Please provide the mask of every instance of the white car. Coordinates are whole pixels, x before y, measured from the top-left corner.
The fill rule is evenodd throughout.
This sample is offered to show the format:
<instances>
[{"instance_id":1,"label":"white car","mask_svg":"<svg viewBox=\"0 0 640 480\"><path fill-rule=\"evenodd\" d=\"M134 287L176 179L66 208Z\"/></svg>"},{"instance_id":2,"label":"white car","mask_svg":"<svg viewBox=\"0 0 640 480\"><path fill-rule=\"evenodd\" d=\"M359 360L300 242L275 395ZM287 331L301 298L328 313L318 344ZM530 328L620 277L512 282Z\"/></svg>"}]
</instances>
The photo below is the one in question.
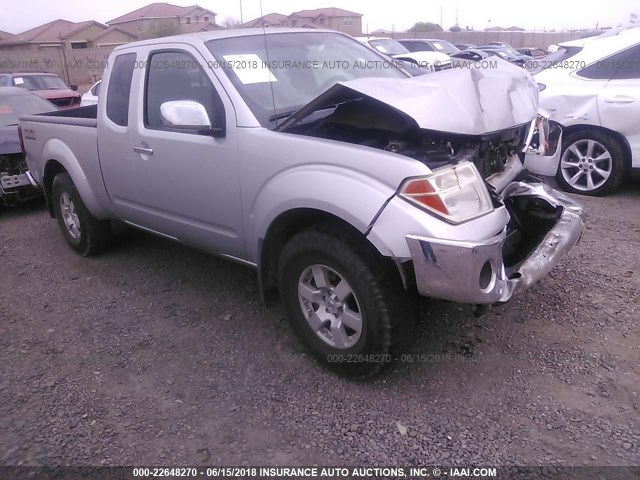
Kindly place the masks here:
<instances>
[{"instance_id":1,"label":"white car","mask_svg":"<svg viewBox=\"0 0 640 480\"><path fill-rule=\"evenodd\" d=\"M436 71L451 68L452 64L450 57L444 53L433 51L429 51L411 52L396 40L385 37L354 37L359 41L384 54L392 57L396 59L412 62L425 69Z\"/></svg>"},{"instance_id":2,"label":"white car","mask_svg":"<svg viewBox=\"0 0 640 480\"><path fill-rule=\"evenodd\" d=\"M80 106L96 105L98 102L98 98L101 82L99 79L85 94L82 95L81 100Z\"/></svg>"},{"instance_id":3,"label":"white car","mask_svg":"<svg viewBox=\"0 0 640 480\"><path fill-rule=\"evenodd\" d=\"M563 145L559 165L549 164L545 174L556 175L559 182L564 189L571 192L597 196L607 195L621 184L631 168L640 168L640 28L634 27L608 32L600 36L562 43L554 54L534 61L543 70L534 75L540 90L540 108L550 114L550 118L564 126Z\"/></svg>"}]
</instances>

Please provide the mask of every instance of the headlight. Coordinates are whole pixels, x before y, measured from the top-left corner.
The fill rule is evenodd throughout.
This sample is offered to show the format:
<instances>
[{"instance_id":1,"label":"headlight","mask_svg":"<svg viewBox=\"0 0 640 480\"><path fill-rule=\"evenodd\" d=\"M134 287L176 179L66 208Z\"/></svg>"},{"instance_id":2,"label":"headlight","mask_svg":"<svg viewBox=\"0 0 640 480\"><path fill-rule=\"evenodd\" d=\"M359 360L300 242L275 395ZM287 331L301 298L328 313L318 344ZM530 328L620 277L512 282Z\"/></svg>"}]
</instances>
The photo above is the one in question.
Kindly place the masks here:
<instances>
[{"instance_id":1,"label":"headlight","mask_svg":"<svg viewBox=\"0 0 640 480\"><path fill-rule=\"evenodd\" d=\"M400 189L401 197L452 223L460 223L485 214L493 210L492 202L483 180L474 164L469 162L461 162L461 163L436 169L432 174L423 177L413 178L405 180Z\"/></svg>"},{"instance_id":2,"label":"headlight","mask_svg":"<svg viewBox=\"0 0 640 480\"><path fill-rule=\"evenodd\" d=\"M541 92L546 89L546 85L541 83L537 83L538 88L539 92Z\"/></svg>"}]
</instances>

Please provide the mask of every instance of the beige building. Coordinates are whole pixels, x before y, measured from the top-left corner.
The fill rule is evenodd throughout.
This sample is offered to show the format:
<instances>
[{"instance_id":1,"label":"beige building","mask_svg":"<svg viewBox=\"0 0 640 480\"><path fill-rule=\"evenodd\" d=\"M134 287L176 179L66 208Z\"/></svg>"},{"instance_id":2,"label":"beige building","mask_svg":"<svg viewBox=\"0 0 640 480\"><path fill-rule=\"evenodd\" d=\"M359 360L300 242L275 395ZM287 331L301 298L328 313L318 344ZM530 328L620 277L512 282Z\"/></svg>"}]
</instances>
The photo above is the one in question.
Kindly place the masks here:
<instances>
[{"instance_id":1,"label":"beige building","mask_svg":"<svg viewBox=\"0 0 640 480\"><path fill-rule=\"evenodd\" d=\"M108 28L89 40L90 46L99 48L109 47L113 47L138 40L138 36L121 28L113 26Z\"/></svg>"},{"instance_id":2,"label":"beige building","mask_svg":"<svg viewBox=\"0 0 640 480\"><path fill-rule=\"evenodd\" d=\"M0 48L4 50L19 50L38 51L44 49L53 47L57 48L64 47L68 49L80 49L89 48L90 44L90 40L106 30L107 26L95 21L75 22L71 22L63 19L59 19L34 28L0 41Z\"/></svg>"},{"instance_id":3,"label":"beige building","mask_svg":"<svg viewBox=\"0 0 640 480\"><path fill-rule=\"evenodd\" d=\"M338 8L330 7L332 8L323 8L312 10L302 10L297 12L293 12L288 18L287 26L297 28L297 27L310 28L331 29L346 33L350 35L358 36L362 34L362 14L345 10Z\"/></svg>"},{"instance_id":4,"label":"beige building","mask_svg":"<svg viewBox=\"0 0 640 480\"><path fill-rule=\"evenodd\" d=\"M287 25L288 17L285 15L277 13L271 13L252 20L241 25L241 28L251 28L274 27L282 27Z\"/></svg>"},{"instance_id":5,"label":"beige building","mask_svg":"<svg viewBox=\"0 0 640 480\"><path fill-rule=\"evenodd\" d=\"M222 28L215 23L216 13L196 5L184 7L165 3L153 3L106 22L111 27L116 27L123 31L128 32L142 39L185 33L218 29Z\"/></svg>"},{"instance_id":6,"label":"beige building","mask_svg":"<svg viewBox=\"0 0 640 480\"><path fill-rule=\"evenodd\" d=\"M295 12L288 16L277 13L271 13L242 24L242 28L269 27L315 28L320 29L330 29L344 32L351 35L358 36L362 34L362 14L332 7L312 10L304 10Z\"/></svg>"}]
</instances>

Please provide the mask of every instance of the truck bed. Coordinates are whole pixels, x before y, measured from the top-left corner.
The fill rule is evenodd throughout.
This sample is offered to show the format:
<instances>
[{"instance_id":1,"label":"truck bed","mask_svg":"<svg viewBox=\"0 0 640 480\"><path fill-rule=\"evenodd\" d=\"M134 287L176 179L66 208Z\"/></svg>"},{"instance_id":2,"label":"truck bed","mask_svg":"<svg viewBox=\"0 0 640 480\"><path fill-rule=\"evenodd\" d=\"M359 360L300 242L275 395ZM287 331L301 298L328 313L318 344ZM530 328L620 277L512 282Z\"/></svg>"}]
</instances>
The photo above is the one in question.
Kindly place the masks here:
<instances>
[{"instance_id":1,"label":"truck bed","mask_svg":"<svg viewBox=\"0 0 640 480\"><path fill-rule=\"evenodd\" d=\"M26 115L20 118L32 122L40 122L56 124L71 125L90 127L97 127L97 105L90 105L81 107L31 115Z\"/></svg>"},{"instance_id":2,"label":"truck bed","mask_svg":"<svg viewBox=\"0 0 640 480\"><path fill-rule=\"evenodd\" d=\"M93 215L99 218L106 218L108 213L104 205L110 205L102 178L98 155L97 105L76 108L41 114L20 116L20 124L22 128L27 161L30 171L37 183L46 189L50 187L45 178L54 162L62 165L74 181L87 207Z\"/></svg>"}]
</instances>

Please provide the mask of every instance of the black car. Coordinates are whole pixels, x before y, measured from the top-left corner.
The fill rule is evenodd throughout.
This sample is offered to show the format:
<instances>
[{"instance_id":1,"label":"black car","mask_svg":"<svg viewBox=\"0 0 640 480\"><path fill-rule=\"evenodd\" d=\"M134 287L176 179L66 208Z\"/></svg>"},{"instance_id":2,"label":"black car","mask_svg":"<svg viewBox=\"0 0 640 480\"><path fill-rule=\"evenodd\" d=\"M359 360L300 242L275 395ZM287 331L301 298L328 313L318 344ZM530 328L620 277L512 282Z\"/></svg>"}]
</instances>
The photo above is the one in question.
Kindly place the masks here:
<instances>
[{"instance_id":1,"label":"black car","mask_svg":"<svg viewBox=\"0 0 640 480\"><path fill-rule=\"evenodd\" d=\"M530 47L532 48L524 47L526 48L522 48L516 49L519 53L533 57L535 59L541 58L547 56L549 52L545 50L538 48Z\"/></svg>"},{"instance_id":2,"label":"black car","mask_svg":"<svg viewBox=\"0 0 640 480\"><path fill-rule=\"evenodd\" d=\"M534 58L527 55L524 55L509 47L502 47L492 45L480 46L476 49L487 52L488 54L497 56L511 63L522 67L526 66L527 62L531 62Z\"/></svg>"},{"instance_id":3,"label":"black car","mask_svg":"<svg viewBox=\"0 0 640 480\"><path fill-rule=\"evenodd\" d=\"M473 48L470 48L451 55L452 60L455 59L459 59L467 61L480 61L488 58L492 55L485 51Z\"/></svg>"},{"instance_id":4,"label":"black car","mask_svg":"<svg viewBox=\"0 0 640 480\"><path fill-rule=\"evenodd\" d=\"M21 146L18 130L19 116L26 114L36 114L58 110L55 105L24 88L14 87L0 87L0 206L26 200L41 195L40 189L36 187L27 173L28 170Z\"/></svg>"}]
</instances>

